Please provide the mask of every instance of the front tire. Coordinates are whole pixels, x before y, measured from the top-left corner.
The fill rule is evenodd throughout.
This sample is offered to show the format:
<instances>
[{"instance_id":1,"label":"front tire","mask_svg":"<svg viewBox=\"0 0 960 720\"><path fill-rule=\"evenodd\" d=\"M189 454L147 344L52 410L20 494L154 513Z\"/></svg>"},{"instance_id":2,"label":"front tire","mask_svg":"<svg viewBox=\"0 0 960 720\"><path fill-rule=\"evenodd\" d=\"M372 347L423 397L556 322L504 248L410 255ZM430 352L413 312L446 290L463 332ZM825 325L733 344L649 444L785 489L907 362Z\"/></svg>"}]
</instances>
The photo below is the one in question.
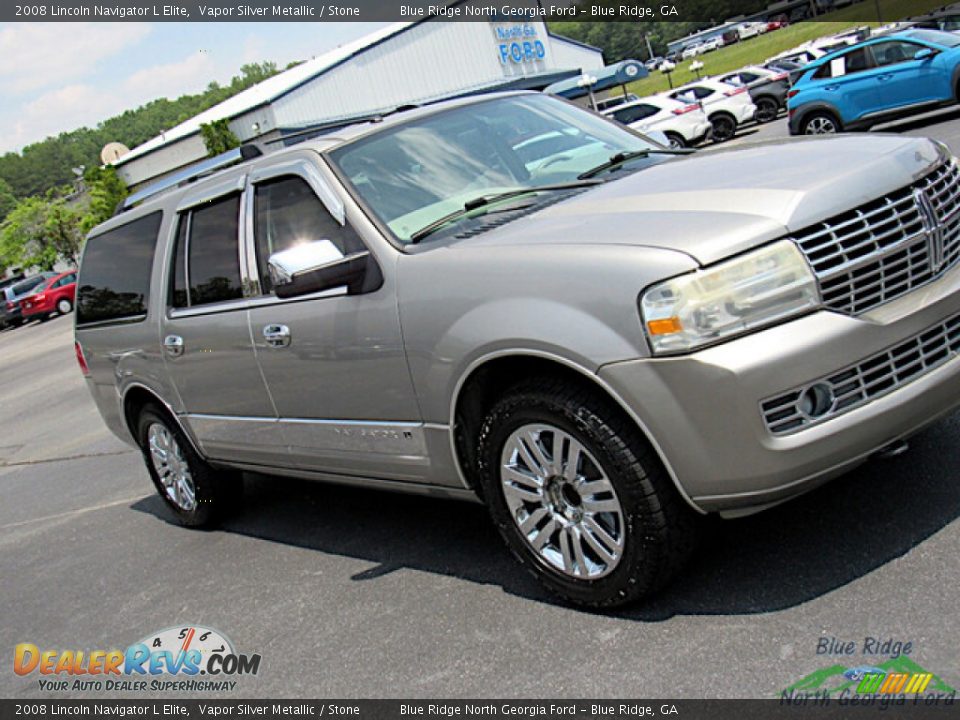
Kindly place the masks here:
<instances>
[{"instance_id":1,"label":"front tire","mask_svg":"<svg viewBox=\"0 0 960 720\"><path fill-rule=\"evenodd\" d=\"M737 123L735 118L727 113L717 113L709 118L709 120L713 128L713 139L715 143L721 143L732 139L736 133L737 127Z\"/></svg>"},{"instance_id":2,"label":"front tire","mask_svg":"<svg viewBox=\"0 0 960 720\"><path fill-rule=\"evenodd\" d=\"M206 463L194 450L178 424L169 420L167 414L154 405L147 405L140 414L138 425L138 440L151 478L159 494L181 525L192 527L209 527L215 525L233 510L242 492L242 481L238 474L219 472Z\"/></svg>"},{"instance_id":3,"label":"front tire","mask_svg":"<svg viewBox=\"0 0 960 720\"><path fill-rule=\"evenodd\" d=\"M72 311L73 306L71 301L67 298L61 298L57 303L57 310L60 315L65 315Z\"/></svg>"},{"instance_id":4,"label":"front tire","mask_svg":"<svg viewBox=\"0 0 960 720\"><path fill-rule=\"evenodd\" d=\"M517 559L551 592L575 604L599 609L631 603L662 588L690 556L696 540L697 517L683 502L649 444L634 425L612 402L590 391L571 387L559 380L539 380L518 385L493 406L482 426L479 439L479 464L482 492L498 530Z\"/></svg>"}]
</instances>

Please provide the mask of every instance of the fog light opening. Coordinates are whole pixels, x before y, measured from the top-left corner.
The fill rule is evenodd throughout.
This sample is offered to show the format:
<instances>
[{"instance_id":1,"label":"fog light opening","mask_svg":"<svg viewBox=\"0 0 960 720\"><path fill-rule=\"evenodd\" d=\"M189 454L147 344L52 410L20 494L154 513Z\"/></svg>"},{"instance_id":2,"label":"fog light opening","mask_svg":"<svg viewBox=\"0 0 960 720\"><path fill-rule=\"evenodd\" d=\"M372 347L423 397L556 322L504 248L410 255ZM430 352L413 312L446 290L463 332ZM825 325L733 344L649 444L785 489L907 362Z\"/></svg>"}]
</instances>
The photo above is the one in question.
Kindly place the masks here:
<instances>
[{"instance_id":1,"label":"fog light opening","mask_svg":"<svg viewBox=\"0 0 960 720\"><path fill-rule=\"evenodd\" d=\"M807 388L801 395L799 403L799 410L805 416L811 419L818 419L824 416L833 410L835 403L835 398L832 387L825 383L817 383Z\"/></svg>"}]
</instances>

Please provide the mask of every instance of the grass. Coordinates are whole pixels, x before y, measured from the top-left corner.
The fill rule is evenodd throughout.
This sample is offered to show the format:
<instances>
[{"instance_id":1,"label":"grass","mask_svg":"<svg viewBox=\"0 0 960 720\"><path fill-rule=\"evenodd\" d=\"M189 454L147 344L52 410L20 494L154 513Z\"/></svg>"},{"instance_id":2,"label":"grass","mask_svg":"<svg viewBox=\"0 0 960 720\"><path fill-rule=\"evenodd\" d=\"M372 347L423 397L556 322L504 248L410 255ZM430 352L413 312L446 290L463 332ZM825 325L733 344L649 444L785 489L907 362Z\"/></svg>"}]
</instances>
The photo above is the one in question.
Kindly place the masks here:
<instances>
[{"instance_id":1,"label":"grass","mask_svg":"<svg viewBox=\"0 0 960 720\"><path fill-rule=\"evenodd\" d=\"M740 42L697 57L704 66L700 71L701 76L722 74L751 64L762 63L768 58L813 39L839 32L854 26L867 25L876 27L884 23L864 21L864 17L874 13L871 0L859 3L820 16L814 21L805 21ZM878 0L883 18L902 18L923 13L941 5L944 0L932 2L928 0ZM658 71L653 71L648 77L629 84L627 89L641 97L668 90L670 86L667 76ZM694 59L689 59L677 64L676 69L670 74L674 88L696 79L696 74L688 69ZM616 94L616 88L610 93Z\"/></svg>"}]
</instances>

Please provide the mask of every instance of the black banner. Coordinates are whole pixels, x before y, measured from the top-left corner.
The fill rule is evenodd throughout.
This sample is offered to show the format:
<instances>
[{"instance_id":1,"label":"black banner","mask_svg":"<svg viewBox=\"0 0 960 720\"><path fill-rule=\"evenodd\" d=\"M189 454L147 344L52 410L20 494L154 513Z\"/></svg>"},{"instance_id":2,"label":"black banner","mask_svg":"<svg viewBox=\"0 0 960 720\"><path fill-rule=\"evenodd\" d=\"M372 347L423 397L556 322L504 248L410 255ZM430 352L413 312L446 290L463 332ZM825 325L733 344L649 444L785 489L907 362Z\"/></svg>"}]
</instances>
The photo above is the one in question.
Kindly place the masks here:
<instances>
[{"instance_id":1,"label":"black banner","mask_svg":"<svg viewBox=\"0 0 960 720\"><path fill-rule=\"evenodd\" d=\"M572 21L583 22L687 22L720 23L729 18L764 20L778 18L794 21L816 19L822 16L847 22L890 21L903 19L905 7L909 15L922 14L941 6L936 0L920 0L907 4L890 0L782 0L643 0L583 0L337 0L333 2L318 0L158 0L25 0L0 4L0 21L39 22L89 21L118 22L133 20L159 22L280 22L287 21L336 22L415 21L430 19L464 22Z\"/></svg>"},{"instance_id":2,"label":"black banner","mask_svg":"<svg viewBox=\"0 0 960 720\"><path fill-rule=\"evenodd\" d=\"M852 718L943 719L960 717L960 706L954 696L859 696L815 697L769 700L383 700L31 700L0 700L0 720L31 718L111 717L138 718L286 718L388 720L471 718L495 718L521 720L579 718L583 720L669 718L684 720L778 720L785 719L848 720Z\"/></svg>"}]
</instances>

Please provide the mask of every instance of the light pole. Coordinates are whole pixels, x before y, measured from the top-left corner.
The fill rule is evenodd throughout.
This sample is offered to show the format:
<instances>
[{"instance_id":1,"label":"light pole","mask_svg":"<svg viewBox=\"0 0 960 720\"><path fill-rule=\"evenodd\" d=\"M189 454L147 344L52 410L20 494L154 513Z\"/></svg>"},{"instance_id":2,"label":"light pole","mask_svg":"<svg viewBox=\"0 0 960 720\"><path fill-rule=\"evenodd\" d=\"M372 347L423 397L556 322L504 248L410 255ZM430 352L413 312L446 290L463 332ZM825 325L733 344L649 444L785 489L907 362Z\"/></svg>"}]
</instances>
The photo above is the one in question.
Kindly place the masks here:
<instances>
[{"instance_id":1,"label":"light pole","mask_svg":"<svg viewBox=\"0 0 960 720\"><path fill-rule=\"evenodd\" d=\"M667 76L670 89L673 89L671 74L675 68L675 64L669 61L664 61L660 67L660 71Z\"/></svg>"},{"instance_id":2,"label":"light pole","mask_svg":"<svg viewBox=\"0 0 960 720\"><path fill-rule=\"evenodd\" d=\"M701 78L700 72L704 67L703 61L695 60L689 67L690 71L695 72L698 80Z\"/></svg>"},{"instance_id":3,"label":"light pole","mask_svg":"<svg viewBox=\"0 0 960 720\"><path fill-rule=\"evenodd\" d=\"M577 83L579 87L587 89L589 96L591 109L596 110L596 105L593 87L597 82L597 78L588 74L584 74L579 78Z\"/></svg>"}]
</instances>

